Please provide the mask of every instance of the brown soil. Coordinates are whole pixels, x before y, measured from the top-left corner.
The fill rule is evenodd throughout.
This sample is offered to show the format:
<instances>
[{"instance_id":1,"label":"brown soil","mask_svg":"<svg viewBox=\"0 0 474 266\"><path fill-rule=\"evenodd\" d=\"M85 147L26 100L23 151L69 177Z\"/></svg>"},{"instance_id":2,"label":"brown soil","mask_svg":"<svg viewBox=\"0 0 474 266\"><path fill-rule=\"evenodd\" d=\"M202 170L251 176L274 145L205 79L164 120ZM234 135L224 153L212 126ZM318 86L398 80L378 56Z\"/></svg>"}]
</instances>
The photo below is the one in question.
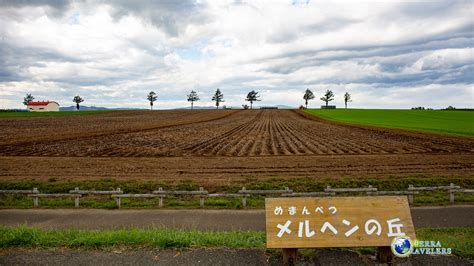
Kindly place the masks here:
<instances>
[{"instance_id":1,"label":"brown soil","mask_svg":"<svg viewBox=\"0 0 474 266\"><path fill-rule=\"evenodd\" d=\"M265 178L270 177L309 177L313 178L330 177L336 178L345 177L368 177L411 176L428 177L451 176L455 177L466 176L471 176L474 171L474 154L404 154L402 155L361 155L277 156L255 157L158 157L154 158L144 157L36 157L10 156L0 156L0 180L46 180L50 177L55 177L58 181L65 180L98 180L106 178L112 178L120 180L166 180L171 181L180 179L193 180L206 188L215 185L221 185L230 184L234 181L244 181L249 177Z\"/></svg>"},{"instance_id":2,"label":"brown soil","mask_svg":"<svg viewBox=\"0 0 474 266\"><path fill-rule=\"evenodd\" d=\"M0 119L0 145L17 144L24 144L47 143L63 140L68 140L84 138L92 138L106 135L110 135L144 131L158 128L203 122L226 117L238 111L235 110L222 110L218 113L213 110L166 110L162 111L119 111L90 115L37 117L27 118L23 117L19 118L4 118Z\"/></svg>"},{"instance_id":3,"label":"brown soil","mask_svg":"<svg viewBox=\"0 0 474 266\"><path fill-rule=\"evenodd\" d=\"M280 155L299 155L372 154L455 153L470 153L474 151L474 139L456 138L425 134L412 133L401 131L348 126L310 119L296 111L284 110L256 110L254 111L202 111L198 112L180 111L172 111L156 112L156 116L151 112L140 112L129 115L123 112L101 116L81 116L78 121L71 121L71 117L59 117L43 120L14 120L4 126L9 135L0 145L0 155L57 156L111 156L130 157L145 156L149 157L162 156L257 156ZM31 130L26 130L20 133L17 129L25 129L30 122Z\"/></svg>"},{"instance_id":4,"label":"brown soil","mask_svg":"<svg viewBox=\"0 0 474 266\"><path fill-rule=\"evenodd\" d=\"M122 179L149 179L204 178L214 183L218 179L273 176L288 177L302 176L317 177L368 176L470 176L474 167L474 139L411 132L398 130L346 125L324 121L297 111L287 110L250 110L246 111L226 110L179 110L175 111L127 111L84 116L0 119L0 179L5 180L56 177L62 179L95 179L108 177Z\"/></svg>"}]
</instances>

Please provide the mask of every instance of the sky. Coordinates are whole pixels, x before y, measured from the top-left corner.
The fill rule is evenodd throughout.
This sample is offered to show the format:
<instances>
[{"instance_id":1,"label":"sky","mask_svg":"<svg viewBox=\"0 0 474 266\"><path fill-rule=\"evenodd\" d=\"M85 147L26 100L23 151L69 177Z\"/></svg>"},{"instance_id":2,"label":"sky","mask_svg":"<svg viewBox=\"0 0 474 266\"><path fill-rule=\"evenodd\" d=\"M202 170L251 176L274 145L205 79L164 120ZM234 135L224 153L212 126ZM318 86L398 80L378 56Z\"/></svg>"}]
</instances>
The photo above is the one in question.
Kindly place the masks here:
<instances>
[{"instance_id":1,"label":"sky","mask_svg":"<svg viewBox=\"0 0 474 266\"><path fill-rule=\"evenodd\" d=\"M297 0L247 1L165 0L159 1L129 0L63 0L0 0L0 108L24 108L22 101L26 93L31 93L38 100L55 100L62 106L71 106L73 97L78 94L83 97L87 106L148 108L147 93L154 90L159 97L154 109L169 109L189 106L185 96L194 89L202 99L195 106L213 106L212 95L218 87L223 92L226 106L241 106L247 93L252 90L258 91L262 99L256 106L286 105L296 107L304 103L303 94L308 87L317 97L309 103L309 107L317 108L324 103L319 99L328 88L336 95L332 103L342 108L344 92L352 94L351 108L408 108L419 106L442 108L449 106L474 108L474 1L331 1Z\"/></svg>"}]
</instances>

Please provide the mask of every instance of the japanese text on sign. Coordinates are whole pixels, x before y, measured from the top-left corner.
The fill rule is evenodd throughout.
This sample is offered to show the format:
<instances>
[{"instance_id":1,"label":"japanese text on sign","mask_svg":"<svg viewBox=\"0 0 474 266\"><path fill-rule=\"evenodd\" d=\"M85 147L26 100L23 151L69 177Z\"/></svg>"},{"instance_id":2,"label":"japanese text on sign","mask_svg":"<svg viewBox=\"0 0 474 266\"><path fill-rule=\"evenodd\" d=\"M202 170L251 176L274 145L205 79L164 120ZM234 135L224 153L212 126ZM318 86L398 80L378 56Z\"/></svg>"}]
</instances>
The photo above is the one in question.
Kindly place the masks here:
<instances>
[{"instance_id":1,"label":"japanese text on sign","mask_svg":"<svg viewBox=\"0 0 474 266\"><path fill-rule=\"evenodd\" d=\"M406 197L349 197L327 198L268 198L266 202L267 247L272 248L324 247L375 246L389 246L393 238L401 236L415 237L411 216Z\"/></svg>"}]
</instances>

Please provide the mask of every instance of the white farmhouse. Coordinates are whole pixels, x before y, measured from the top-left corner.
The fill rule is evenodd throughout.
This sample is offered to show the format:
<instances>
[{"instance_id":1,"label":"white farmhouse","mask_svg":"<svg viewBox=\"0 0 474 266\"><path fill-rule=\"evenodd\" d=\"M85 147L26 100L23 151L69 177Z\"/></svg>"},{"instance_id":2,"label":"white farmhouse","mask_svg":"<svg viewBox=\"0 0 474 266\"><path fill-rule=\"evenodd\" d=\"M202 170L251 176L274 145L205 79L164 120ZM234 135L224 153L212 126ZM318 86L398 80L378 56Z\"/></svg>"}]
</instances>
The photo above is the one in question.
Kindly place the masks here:
<instances>
[{"instance_id":1,"label":"white farmhouse","mask_svg":"<svg viewBox=\"0 0 474 266\"><path fill-rule=\"evenodd\" d=\"M58 112L59 110L59 105L57 102L51 101L39 101L35 102L29 102L27 106L28 111L33 112Z\"/></svg>"}]
</instances>

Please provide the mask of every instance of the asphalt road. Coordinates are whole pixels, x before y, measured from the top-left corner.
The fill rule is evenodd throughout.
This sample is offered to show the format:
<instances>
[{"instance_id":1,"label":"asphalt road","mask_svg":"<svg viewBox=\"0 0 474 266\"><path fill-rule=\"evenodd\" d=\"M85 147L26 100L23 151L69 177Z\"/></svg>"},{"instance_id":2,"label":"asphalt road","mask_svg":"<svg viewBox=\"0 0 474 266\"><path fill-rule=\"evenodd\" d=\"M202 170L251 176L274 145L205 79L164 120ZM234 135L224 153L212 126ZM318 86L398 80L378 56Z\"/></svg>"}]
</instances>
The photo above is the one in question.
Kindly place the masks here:
<instances>
[{"instance_id":1,"label":"asphalt road","mask_svg":"<svg viewBox=\"0 0 474 266\"><path fill-rule=\"evenodd\" d=\"M265 217L264 210L173 210L167 209L127 210L79 209L2 209L0 213L0 225L13 226L24 224L46 229L67 229L71 228L84 229L107 229L137 227L159 227L206 230L248 230L265 231ZM411 209L412 216L415 228L432 227L474 227L474 205L465 205L461 206L417 207Z\"/></svg>"}]
</instances>

